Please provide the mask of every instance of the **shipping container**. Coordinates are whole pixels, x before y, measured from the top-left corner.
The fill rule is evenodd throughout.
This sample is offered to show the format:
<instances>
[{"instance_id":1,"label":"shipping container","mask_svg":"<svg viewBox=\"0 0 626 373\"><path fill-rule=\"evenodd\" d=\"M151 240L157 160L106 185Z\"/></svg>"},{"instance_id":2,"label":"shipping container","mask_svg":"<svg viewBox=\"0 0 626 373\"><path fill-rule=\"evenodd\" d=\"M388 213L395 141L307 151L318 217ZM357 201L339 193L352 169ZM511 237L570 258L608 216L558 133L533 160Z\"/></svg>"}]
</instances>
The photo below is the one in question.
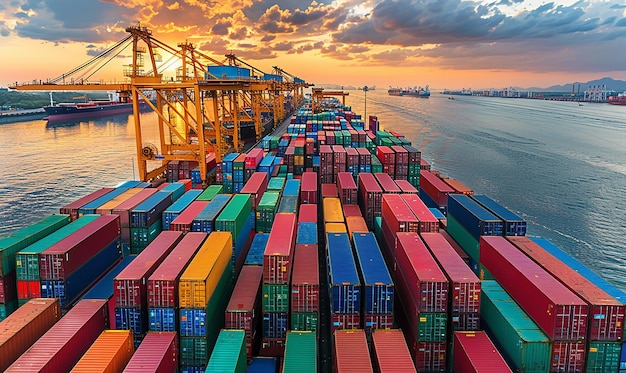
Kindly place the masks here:
<instances>
[{"instance_id":1,"label":"shipping container","mask_svg":"<svg viewBox=\"0 0 626 373\"><path fill-rule=\"evenodd\" d=\"M579 340L558 341L554 340L552 344L552 356L550 373L567 372L582 372L586 373L584 364L587 353L586 345L585 341Z\"/></svg>"},{"instance_id":2,"label":"shipping container","mask_svg":"<svg viewBox=\"0 0 626 373\"><path fill-rule=\"evenodd\" d=\"M374 218L381 216L382 195L383 191L373 174L365 173L360 173L358 177L359 201L359 205L368 226L371 230L374 225Z\"/></svg>"},{"instance_id":3,"label":"shipping container","mask_svg":"<svg viewBox=\"0 0 626 373\"><path fill-rule=\"evenodd\" d=\"M303 204L318 204L318 184L317 182L318 178L316 172L304 172L301 179L300 202Z\"/></svg>"},{"instance_id":4,"label":"shipping container","mask_svg":"<svg viewBox=\"0 0 626 373\"><path fill-rule=\"evenodd\" d=\"M419 190L407 180L401 180L395 179L394 181L400 189L403 194L418 194Z\"/></svg>"},{"instance_id":5,"label":"shipping container","mask_svg":"<svg viewBox=\"0 0 626 373\"><path fill-rule=\"evenodd\" d=\"M246 353L248 361L252 358L254 339L259 323L258 319L260 308L260 293L263 270L261 266L254 266L244 265L236 283L225 312L225 329L240 329L245 331L246 335Z\"/></svg>"},{"instance_id":6,"label":"shipping container","mask_svg":"<svg viewBox=\"0 0 626 373\"><path fill-rule=\"evenodd\" d=\"M342 206L343 208L343 213L347 221L348 216L349 217L363 217L360 207L357 205L345 205L347 206Z\"/></svg>"},{"instance_id":7,"label":"shipping container","mask_svg":"<svg viewBox=\"0 0 626 373\"><path fill-rule=\"evenodd\" d=\"M390 329L388 330L377 330L372 333L372 361L376 372L381 373L395 373L399 372L408 373L416 373L415 367L411 359L407 344L401 331L397 329Z\"/></svg>"},{"instance_id":8,"label":"shipping container","mask_svg":"<svg viewBox=\"0 0 626 373\"><path fill-rule=\"evenodd\" d=\"M302 204L299 206L298 217L298 222L312 222L317 223L318 219L317 213L318 211L318 204Z\"/></svg>"},{"instance_id":9,"label":"shipping container","mask_svg":"<svg viewBox=\"0 0 626 373\"><path fill-rule=\"evenodd\" d=\"M320 323L319 316L319 312L291 312L291 319L290 330L301 331L307 331L318 332Z\"/></svg>"},{"instance_id":10,"label":"shipping container","mask_svg":"<svg viewBox=\"0 0 626 373\"><path fill-rule=\"evenodd\" d=\"M399 194L382 194L382 226L383 246L388 263L394 263L396 254L396 232L413 232L417 233L419 230L418 220L404 200Z\"/></svg>"},{"instance_id":11,"label":"shipping container","mask_svg":"<svg viewBox=\"0 0 626 373\"><path fill-rule=\"evenodd\" d=\"M247 364L245 334L244 330L222 330L219 334L217 341L209 360L206 370L208 372L219 372L246 373Z\"/></svg>"},{"instance_id":12,"label":"shipping container","mask_svg":"<svg viewBox=\"0 0 626 373\"><path fill-rule=\"evenodd\" d=\"M282 373L317 373L318 369L318 343L315 333L306 331L288 331L286 339Z\"/></svg>"},{"instance_id":13,"label":"shipping container","mask_svg":"<svg viewBox=\"0 0 626 373\"><path fill-rule=\"evenodd\" d=\"M223 193L223 186L221 185L208 185L204 190L196 199L198 201L211 201L218 195L222 193Z\"/></svg>"},{"instance_id":14,"label":"shipping container","mask_svg":"<svg viewBox=\"0 0 626 373\"><path fill-rule=\"evenodd\" d=\"M454 333L453 360L453 368L455 372L474 373L484 372L513 373L507 364L486 333L480 331L470 332L462 332L458 331Z\"/></svg>"},{"instance_id":15,"label":"shipping container","mask_svg":"<svg viewBox=\"0 0 626 373\"><path fill-rule=\"evenodd\" d=\"M271 229L276 213L277 213L280 199L280 192L274 191L267 191L263 196L260 201L256 211L255 219L256 223L256 231L259 233L269 233Z\"/></svg>"},{"instance_id":16,"label":"shipping container","mask_svg":"<svg viewBox=\"0 0 626 373\"><path fill-rule=\"evenodd\" d=\"M134 307L145 308L147 305L147 285L148 279L157 268L170 253L183 237L182 232L164 231L141 252L132 263L114 278L114 292L116 307Z\"/></svg>"},{"instance_id":17,"label":"shipping container","mask_svg":"<svg viewBox=\"0 0 626 373\"><path fill-rule=\"evenodd\" d=\"M69 215L51 215L38 222L20 229L8 236L0 238L0 276L2 276L15 271L15 257L16 253L70 223L70 219Z\"/></svg>"},{"instance_id":18,"label":"shipping container","mask_svg":"<svg viewBox=\"0 0 626 373\"><path fill-rule=\"evenodd\" d=\"M147 228L151 226L156 222L161 220L163 211L172 204L172 193L170 192L161 190L155 193L133 208L130 213L130 227L135 228Z\"/></svg>"},{"instance_id":19,"label":"shipping container","mask_svg":"<svg viewBox=\"0 0 626 373\"><path fill-rule=\"evenodd\" d=\"M215 228L215 220L217 217L228 203L231 197L231 194L218 194L211 201L194 219L192 223L192 232L200 232L211 233Z\"/></svg>"},{"instance_id":20,"label":"shipping container","mask_svg":"<svg viewBox=\"0 0 626 373\"><path fill-rule=\"evenodd\" d=\"M97 209L108 202L121 195L130 189L130 187L123 187L121 186L116 188L110 192L103 195L89 202L78 209L78 215L79 217L85 214L95 214Z\"/></svg>"},{"instance_id":21,"label":"shipping container","mask_svg":"<svg viewBox=\"0 0 626 373\"><path fill-rule=\"evenodd\" d=\"M342 210L342 206L340 198L328 197L323 198L323 207L324 223L343 223L344 219Z\"/></svg>"},{"instance_id":22,"label":"shipping container","mask_svg":"<svg viewBox=\"0 0 626 373\"><path fill-rule=\"evenodd\" d=\"M485 195L473 195L472 198L504 222L504 228L503 232L505 236L526 236L527 224L526 220L489 197Z\"/></svg>"},{"instance_id":23,"label":"shipping container","mask_svg":"<svg viewBox=\"0 0 626 373\"><path fill-rule=\"evenodd\" d=\"M621 342L594 341L590 341L586 360L585 373L594 373L617 372L620 367Z\"/></svg>"},{"instance_id":24,"label":"shipping container","mask_svg":"<svg viewBox=\"0 0 626 373\"><path fill-rule=\"evenodd\" d=\"M257 356L252 359L252 360L248 367L248 373L278 373L277 365L276 357Z\"/></svg>"},{"instance_id":25,"label":"shipping container","mask_svg":"<svg viewBox=\"0 0 626 373\"><path fill-rule=\"evenodd\" d=\"M440 221L435 215L432 210L428 208L424 202L420 199L418 195L412 194L402 194L402 199L403 198L410 209L417 218L419 222L419 232L439 232Z\"/></svg>"},{"instance_id":26,"label":"shipping container","mask_svg":"<svg viewBox=\"0 0 626 373\"><path fill-rule=\"evenodd\" d=\"M267 189L268 179L267 173L261 172L254 172L248 180L244 185L240 192L240 193L245 194L250 194L251 198L251 206L254 211L257 207L264 193Z\"/></svg>"},{"instance_id":27,"label":"shipping container","mask_svg":"<svg viewBox=\"0 0 626 373\"><path fill-rule=\"evenodd\" d=\"M167 185L160 189L161 191L165 192L170 193L172 197L171 199L172 203L176 202L179 198L183 196L188 189L187 190L187 186L181 179L180 181L171 183Z\"/></svg>"},{"instance_id":28,"label":"shipping container","mask_svg":"<svg viewBox=\"0 0 626 373\"><path fill-rule=\"evenodd\" d=\"M330 293L330 305L331 313L348 314L359 314L361 309L361 286L352 251L350 241L346 233L326 234L326 251L328 259L328 266Z\"/></svg>"},{"instance_id":29,"label":"shipping container","mask_svg":"<svg viewBox=\"0 0 626 373\"><path fill-rule=\"evenodd\" d=\"M232 253L232 238L230 232L212 232L204 242L199 250L193 258L182 274L179 281L179 307L184 308L195 308L204 309L208 302L229 263L231 263Z\"/></svg>"},{"instance_id":30,"label":"shipping container","mask_svg":"<svg viewBox=\"0 0 626 373\"><path fill-rule=\"evenodd\" d=\"M376 239L373 233L370 232L366 233L358 233L353 235L354 250L363 283L362 284L361 296L364 303L363 314L393 314L393 306L395 294L394 287L394 283L388 270Z\"/></svg>"},{"instance_id":31,"label":"shipping container","mask_svg":"<svg viewBox=\"0 0 626 373\"><path fill-rule=\"evenodd\" d=\"M295 254L293 268L293 274L291 280L291 288L290 301L291 303L290 312L318 312L320 299L320 284L318 258L318 245L298 244L295 248Z\"/></svg>"},{"instance_id":32,"label":"shipping container","mask_svg":"<svg viewBox=\"0 0 626 373\"><path fill-rule=\"evenodd\" d=\"M369 349L366 337L365 331L361 330L338 330L334 332L334 351L333 372L339 373L346 372L373 372Z\"/></svg>"},{"instance_id":33,"label":"shipping container","mask_svg":"<svg viewBox=\"0 0 626 373\"><path fill-rule=\"evenodd\" d=\"M484 207L470 197L465 195L457 194L451 194L448 199L448 217L451 216L458 222L477 240L482 236L502 236L504 231L504 226L503 221Z\"/></svg>"},{"instance_id":34,"label":"shipping container","mask_svg":"<svg viewBox=\"0 0 626 373\"><path fill-rule=\"evenodd\" d=\"M430 206L433 207L446 207L448 204L448 195L455 192L455 190L434 174L432 172L425 170L421 170L419 175L420 197L425 193L438 206Z\"/></svg>"},{"instance_id":35,"label":"shipping container","mask_svg":"<svg viewBox=\"0 0 626 373\"><path fill-rule=\"evenodd\" d=\"M393 176L389 174L385 173L373 173L374 176L384 192L388 194L399 194L403 192L397 185L392 178Z\"/></svg>"},{"instance_id":36,"label":"shipping container","mask_svg":"<svg viewBox=\"0 0 626 373\"><path fill-rule=\"evenodd\" d=\"M123 203L144 189L145 188L130 188L100 206L97 207L94 212L95 214L104 215L112 214L113 209L119 205Z\"/></svg>"},{"instance_id":37,"label":"shipping container","mask_svg":"<svg viewBox=\"0 0 626 373\"><path fill-rule=\"evenodd\" d=\"M469 196L474 194L474 191L469 187L460 181L456 179L449 178L445 177L447 178L442 178L442 179L446 184L454 189L454 193L456 194L460 194L467 195Z\"/></svg>"},{"instance_id":38,"label":"shipping container","mask_svg":"<svg viewBox=\"0 0 626 373\"><path fill-rule=\"evenodd\" d=\"M625 305L619 302L567 265L559 260L528 237L508 237L509 241L533 260L589 305L588 341L620 341L624 332L624 321Z\"/></svg>"},{"instance_id":39,"label":"shipping container","mask_svg":"<svg viewBox=\"0 0 626 373\"><path fill-rule=\"evenodd\" d=\"M263 266L263 257L267 244L269 237L269 233L256 233L253 239L249 250L245 260L244 265L252 265Z\"/></svg>"},{"instance_id":40,"label":"shipping container","mask_svg":"<svg viewBox=\"0 0 626 373\"><path fill-rule=\"evenodd\" d=\"M116 188L101 188L87 195L67 204L60 208L60 214L65 214L70 216L71 221L78 219L79 215L78 210L85 205L110 192Z\"/></svg>"},{"instance_id":41,"label":"shipping container","mask_svg":"<svg viewBox=\"0 0 626 373\"><path fill-rule=\"evenodd\" d=\"M193 223L201 212L208 206L209 202L207 201L193 201L190 205L181 212L175 219L171 221L170 226L170 230L184 232L188 232L192 231Z\"/></svg>"},{"instance_id":42,"label":"shipping container","mask_svg":"<svg viewBox=\"0 0 626 373\"><path fill-rule=\"evenodd\" d=\"M4 371L60 319L61 315L60 305L58 299L49 299L39 298L29 300L16 311L0 322L0 357L0 371Z\"/></svg>"},{"instance_id":43,"label":"shipping container","mask_svg":"<svg viewBox=\"0 0 626 373\"><path fill-rule=\"evenodd\" d=\"M148 332L126 366L123 373L168 373L175 372L178 368L178 342L177 333L173 332Z\"/></svg>"},{"instance_id":44,"label":"shipping container","mask_svg":"<svg viewBox=\"0 0 626 373\"><path fill-rule=\"evenodd\" d=\"M318 244L318 234L317 223L305 222L300 222L298 223L296 244Z\"/></svg>"},{"instance_id":45,"label":"shipping container","mask_svg":"<svg viewBox=\"0 0 626 373\"><path fill-rule=\"evenodd\" d=\"M170 225L182 212L188 208L201 193L201 190L194 189L186 192L179 198L164 210L161 217L162 221L162 230L170 230Z\"/></svg>"},{"instance_id":46,"label":"shipping container","mask_svg":"<svg viewBox=\"0 0 626 373\"><path fill-rule=\"evenodd\" d=\"M6 372L40 372L44 371L55 372L69 372L105 328L107 315L104 300L82 300L71 309L8 368Z\"/></svg>"},{"instance_id":47,"label":"shipping container","mask_svg":"<svg viewBox=\"0 0 626 373\"><path fill-rule=\"evenodd\" d=\"M99 372L106 373L113 373L122 372L129 361L134 352L134 344L131 332L126 330L105 330L100 335L72 369L71 372L76 373L95 373Z\"/></svg>"},{"instance_id":48,"label":"shipping container","mask_svg":"<svg viewBox=\"0 0 626 373\"><path fill-rule=\"evenodd\" d=\"M480 242L480 259L486 268L512 297L551 339L558 340L582 340L587 336L588 314L588 305L581 299L503 237L491 236L482 236Z\"/></svg>"},{"instance_id":49,"label":"shipping container","mask_svg":"<svg viewBox=\"0 0 626 373\"><path fill-rule=\"evenodd\" d=\"M289 298L290 288L288 284L268 284L264 283L262 287L262 308L263 312L289 312Z\"/></svg>"},{"instance_id":50,"label":"shipping container","mask_svg":"<svg viewBox=\"0 0 626 373\"><path fill-rule=\"evenodd\" d=\"M290 278L292 262L292 255L295 243L296 235L296 218L294 214L284 213L277 213L272 226L273 228L270 233L264 255L264 271L263 282L270 284L288 284Z\"/></svg>"},{"instance_id":51,"label":"shipping container","mask_svg":"<svg viewBox=\"0 0 626 373\"><path fill-rule=\"evenodd\" d=\"M16 272L14 271L0 277L0 303L5 304L17 299L17 295Z\"/></svg>"},{"instance_id":52,"label":"shipping container","mask_svg":"<svg viewBox=\"0 0 626 373\"><path fill-rule=\"evenodd\" d=\"M358 201L358 195L357 186L355 182L354 178L352 174L348 172L339 172L337 175L337 187L340 200L342 205L357 205Z\"/></svg>"},{"instance_id":53,"label":"shipping container","mask_svg":"<svg viewBox=\"0 0 626 373\"><path fill-rule=\"evenodd\" d=\"M506 359L510 361L516 372L525 373L536 373L549 372L551 365L551 341L496 281L483 281L481 304L482 324L490 333L494 342Z\"/></svg>"}]
</instances>

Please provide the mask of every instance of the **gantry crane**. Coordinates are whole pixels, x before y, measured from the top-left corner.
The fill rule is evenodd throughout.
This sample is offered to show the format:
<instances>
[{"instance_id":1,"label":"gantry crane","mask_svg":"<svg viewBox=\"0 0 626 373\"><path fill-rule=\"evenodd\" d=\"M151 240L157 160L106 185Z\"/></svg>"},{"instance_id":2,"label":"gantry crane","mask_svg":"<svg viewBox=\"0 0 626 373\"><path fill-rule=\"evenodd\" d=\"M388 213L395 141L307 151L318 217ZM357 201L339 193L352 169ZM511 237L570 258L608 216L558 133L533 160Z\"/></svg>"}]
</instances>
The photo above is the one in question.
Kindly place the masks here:
<instances>
[{"instance_id":1,"label":"gantry crane","mask_svg":"<svg viewBox=\"0 0 626 373\"><path fill-rule=\"evenodd\" d=\"M322 88L312 88L312 109L313 113L317 113L317 112L321 111L321 104L324 99L329 98L333 96L340 96L342 99L342 103L345 107L345 97L349 95L349 92L339 91L326 91Z\"/></svg>"},{"instance_id":2,"label":"gantry crane","mask_svg":"<svg viewBox=\"0 0 626 373\"><path fill-rule=\"evenodd\" d=\"M125 29L130 35L115 46L132 43L132 63L123 70L128 81L123 83L91 83L87 80L65 82L68 73L49 81L15 86L18 90L112 90L120 92L120 96L132 98L139 174L142 180L150 180L164 175L168 162L176 160L198 161L202 180L206 182L207 168L206 159L209 153L214 153L218 162L228 152L241 150L240 127L242 123L254 123L256 138L260 139L265 129L267 113L273 113L273 127L287 117L283 105L284 95L296 86L301 88L311 86L303 81L289 85L277 79L266 79L268 75L230 54L223 61L216 60L197 50L193 44L186 42L180 43L174 48L154 38L148 28L138 25ZM228 67L245 66L252 72L246 76L216 76L210 72ZM138 107L143 100L157 115L157 123L144 123ZM165 80L162 71L173 63L177 63L176 77ZM154 130L155 126L158 132L158 146L143 136ZM170 58L163 64L161 51L170 54Z\"/></svg>"}]
</instances>

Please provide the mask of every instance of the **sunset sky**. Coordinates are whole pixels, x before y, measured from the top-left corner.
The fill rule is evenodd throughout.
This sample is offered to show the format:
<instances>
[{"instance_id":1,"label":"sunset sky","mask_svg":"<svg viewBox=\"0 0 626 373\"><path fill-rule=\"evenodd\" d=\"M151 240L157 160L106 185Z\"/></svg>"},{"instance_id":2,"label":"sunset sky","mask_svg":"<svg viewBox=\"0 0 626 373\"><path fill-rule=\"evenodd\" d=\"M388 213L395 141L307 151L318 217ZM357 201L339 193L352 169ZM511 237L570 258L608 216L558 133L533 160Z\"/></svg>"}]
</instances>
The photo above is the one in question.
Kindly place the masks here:
<instances>
[{"instance_id":1,"label":"sunset sky","mask_svg":"<svg viewBox=\"0 0 626 373\"><path fill-rule=\"evenodd\" d=\"M114 0L5 0L0 3L0 86L60 76L85 62L127 36L125 28L138 23L151 29L155 38L172 46L184 41L192 42L204 53L220 61L227 52L233 54L268 74L274 65L313 84L368 85L378 87L428 85L433 89L528 87L543 87L609 77L626 81L626 4L624 0L540 1L503 0L481 1L437 0L318 0ZM123 80L122 66L130 63L131 50L127 49L111 61L94 79Z\"/></svg>"}]
</instances>

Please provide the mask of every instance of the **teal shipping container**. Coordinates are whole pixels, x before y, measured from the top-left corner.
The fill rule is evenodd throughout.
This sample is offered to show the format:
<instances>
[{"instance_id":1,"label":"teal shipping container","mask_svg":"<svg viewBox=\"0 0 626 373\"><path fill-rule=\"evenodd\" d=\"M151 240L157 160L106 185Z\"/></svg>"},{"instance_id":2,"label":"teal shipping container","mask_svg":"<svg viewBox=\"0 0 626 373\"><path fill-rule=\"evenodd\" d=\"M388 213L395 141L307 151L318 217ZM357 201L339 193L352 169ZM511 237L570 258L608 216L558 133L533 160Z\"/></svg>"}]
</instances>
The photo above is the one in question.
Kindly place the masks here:
<instances>
[{"instance_id":1,"label":"teal shipping container","mask_svg":"<svg viewBox=\"0 0 626 373\"><path fill-rule=\"evenodd\" d=\"M318 359L317 354L318 349L316 333L308 331L289 331L287 334L285 346L285 352L283 364L283 373L317 373L317 363Z\"/></svg>"},{"instance_id":2,"label":"teal shipping container","mask_svg":"<svg viewBox=\"0 0 626 373\"><path fill-rule=\"evenodd\" d=\"M241 330L221 330L214 349L207 365L206 372L242 373L246 373L247 369L247 361L245 337L245 331Z\"/></svg>"},{"instance_id":3,"label":"teal shipping container","mask_svg":"<svg viewBox=\"0 0 626 373\"><path fill-rule=\"evenodd\" d=\"M493 336L493 341L502 353L506 360L510 362L515 367L514 371L522 373L546 373L550 371L551 365L551 341L520 307L496 281L483 281L481 298L481 323Z\"/></svg>"},{"instance_id":4,"label":"teal shipping container","mask_svg":"<svg viewBox=\"0 0 626 373\"><path fill-rule=\"evenodd\" d=\"M585 373L617 373L620 366L620 357L622 344L618 342L590 341L588 350L586 368Z\"/></svg>"}]
</instances>

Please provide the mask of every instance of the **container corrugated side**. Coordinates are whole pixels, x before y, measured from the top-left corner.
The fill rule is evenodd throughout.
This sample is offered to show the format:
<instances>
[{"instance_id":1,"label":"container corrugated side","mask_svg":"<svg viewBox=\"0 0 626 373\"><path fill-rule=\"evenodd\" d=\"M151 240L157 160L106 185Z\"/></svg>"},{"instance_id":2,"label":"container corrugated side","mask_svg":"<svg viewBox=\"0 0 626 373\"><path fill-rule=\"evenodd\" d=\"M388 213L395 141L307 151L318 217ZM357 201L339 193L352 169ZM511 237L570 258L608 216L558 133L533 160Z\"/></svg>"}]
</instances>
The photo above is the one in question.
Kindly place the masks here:
<instances>
[{"instance_id":1,"label":"container corrugated side","mask_svg":"<svg viewBox=\"0 0 626 373\"><path fill-rule=\"evenodd\" d=\"M138 255L135 260L117 275L114 279L114 294L116 307L138 307L142 308L147 306L147 280L180 241L183 236L182 232L165 231L160 234Z\"/></svg>"},{"instance_id":2,"label":"container corrugated side","mask_svg":"<svg viewBox=\"0 0 626 373\"><path fill-rule=\"evenodd\" d=\"M59 320L61 316L60 302L56 299L39 298L30 300L19 308L0 323L0 357L0 371L4 371Z\"/></svg>"},{"instance_id":3,"label":"container corrugated side","mask_svg":"<svg viewBox=\"0 0 626 373\"><path fill-rule=\"evenodd\" d=\"M497 282L493 281L483 281L482 286L481 313L483 321L482 323L490 332L503 355L509 358L518 372L534 373L549 372L551 364L551 341L506 292Z\"/></svg>"},{"instance_id":4,"label":"container corrugated side","mask_svg":"<svg viewBox=\"0 0 626 373\"><path fill-rule=\"evenodd\" d=\"M263 266L263 257L267 244L269 237L269 233L256 233L253 239L245 260L244 265L250 265Z\"/></svg>"},{"instance_id":5,"label":"container corrugated side","mask_svg":"<svg viewBox=\"0 0 626 373\"><path fill-rule=\"evenodd\" d=\"M70 370L105 328L107 318L104 300L83 300L78 303L41 337L8 368L6 372L39 372L43 371L58 372Z\"/></svg>"},{"instance_id":6,"label":"container corrugated side","mask_svg":"<svg viewBox=\"0 0 626 373\"><path fill-rule=\"evenodd\" d=\"M232 256L232 238L230 232L212 232L200 248L181 276L179 282L179 307L198 308L205 308L219 281L224 271L231 262Z\"/></svg>"},{"instance_id":7,"label":"container corrugated side","mask_svg":"<svg viewBox=\"0 0 626 373\"><path fill-rule=\"evenodd\" d=\"M359 197L359 205L369 228L372 229L374 225L374 218L381 216L382 193L384 192L376 180L373 174L367 173L359 173L358 179Z\"/></svg>"},{"instance_id":8,"label":"container corrugated side","mask_svg":"<svg viewBox=\"0 0 626 373\"><path fill-rule=\"evenodd\" d=\"M120 195L126 192L126 191L131 188L127 187L123 187L121 186L116 188L110 192L103 195L79 208L78 211L79 216L86 214L94 214L99 207L110 201Z\"/></svg>"},{"instance_id":9,"label":"container corrugated side","mask_svg":"<svg viewBox=\"0 0 626 373\"><path fill-rule=\"evenodd\" d=\"M134 352L134 344L132 334L129 330L105 330L100 335L88 349L71 371L73 373L95 373L99 372L106 373L113 373L122 371L130 359Z\"/></svg>"},{"instance_id":10,"label":"container corrugated side","mask_svg":"<svg viewBox=\"0 0 626 373\"><path fill-rule=\"evenodd\" d=\"M238 329L245 330L246 334L246 348L248 360L252 358L252 350L253 338L257 329L259 313L260 291L263 271L261 266L248 266L244 265L235 285L225 312L225 329Z\"/></svg>"},{"instance_id":11,"label":"container corrugated side","mask_svg":"<svg viewBox=\"0 0 626 373\"><path fill-rule=\"evenodd\" d=\"M290 309L291 312L319 312L320 292L319 265L315 265L318 263L318 245L311 245L301 244L295 246L295 254L293 268L293 272L291 280Z\"/></svg>"},{"instance_id":12,"label":"container corrugated side","mask_svg":"<svg viewBox=\"0 0 626 373\"><path fill-rule=\"evenodd\" d=\"M394 283L388 270L377 241L373 233L370 232L366 233L358 233L353 235L354 246L354 250L363 283L363 287L361 292L364 305L363 312L370 314L392 314L395 294L394 287Z\"/></svg>"},{"instance_id":13,"label":"container corrugated side","mask_svg":"<svg viewBox=\"0 0 626 373\"><path fill-rule=\"evenodd\" d=\"M275 217L264 254L264 273L263 282L273 284L288 284L290 279L292 263L292 255L295 244L297 227L295 214L285 213L278 213Z\"/></svg>"},{"instance_id":14,"label":"container corrugated side","mask_svg":"<svg viewBox=\"0 0 626 373\"><path fill-rule=\"evenodd\" d=\"M454 341L453 368L455 372L476 373L488 371L502 373L513 372L506 363L502 356L485 332L478 331L472 332L460 332L458 331L454 333Z\"/></svg>"},{"instance_id":15,"label":"container corrugated side","mask_svg":"<svg viewBox=\"0 0 626 373\"><path fill-rule=\"evenodd\" d=\"M528 257L503 237L489 236L482 236L480 242L480 256L481 262L486 268L512 297L541 328L551 338L557 340L580 340L585 338L587 334L588 316L588 305L581 299L546 271Z\"/></svg>"},{"instance_id":16,"label":"container corrugated side","mask_svg":"<svg viewBox=\"0 0 626 373\"><path fill-rule=\"evenodd\" d=\"M401 196L409 207L413 213L417 218L419 222L419 232L438 232L440 224L439 220L420 198L417 194L402 194Z\"/></svg>"},{"instance_id":17,"label":"container corrugated side","mask_svg":"<svg viewBox=\"0 0 626 373\"><path fill-rule=\"evenodd\" d=\"M384 373L394 373L401 372L406 373L417 372L411 359L407 344L401 331L397 329L389 329L387 330L375 330L372 334L372 358L373 364L377 372Z\"/></svg>"},{"instance_id":18,"label":"container corrugated side","mask_svg":"<svg viewBox=\"0 0 626 373\"><path fill-rule=\"evenodd\" d=\"M448 195L455 192L453 188L449 186L442 180L430 171L425 170L421 170L420 173L419 181L420 190L425 192L439 207L443 207L448 205Z\"/></svg>"},{"instance_id":19,"label":"container corrugated side","mask_svg":"<svg viewBox=\"0 0 626 373\"><path fill-rule=\"evenodd\" d=\"M201 190L194 189L186 192L178 199L165 209L162 213L162 230L170 230L170 226L171 222L177 218L184 210L188 208L193 201L201 194Z\"/></svg>"},{"instance_id":20,"label":"container corrugated side","mask_svg":"<svg viewBox=\"0 0 626 373\"><path fill-rule=\"evenodd\" d=\"M192 230L193 223L199 214L209 203L208 201L194 201L175 218L170 224L170 230L176 231L187 232Z\"/></svg>"},{"instance_id":21,"label":"container corrugated side","mask_svg":"<svg viewBox=\"0 0 626 373\"><path fill-rule=\"evenodd\" d=\"M71 220L76 220L79 216L78 209L90 202L114 190L116 188L101 188L87 195L67 204L60 208L60 214L66 214L70 215Z\"/></svg>"},{"instance_id":22,"label":"container corrugated side","mask_svg":"<svg viewBox=\"0 0 626 373\"><path fill-rule=\"evenodd\" d=\"M453 217L477 240L482 236L502 236L504 231L504 225L503 221L484 207L470 197L465 195L457 194L451 194L448 199L448 215Z\"/></svg>"},{"instance_id":23,"label":"container corrugated side","mask_svg":"<svg viewBox=\"0 0 626 373\"><path fill-rule=\"evenodd\" d=\"M148 332L126 366L123 373L170 373L178 370L178 340L176 332Z\"/></svg>"},{"instance_id":24,"label":"container corrugated side","mask_svg":"<svg viewBox=\"0 0 626 373\"><path fill-rule=\"evenodd\" d=\"M418 220L404 200L399 194L382 194L382 205L381 209L382 223L383 246L387 260L390 264L395 261L396 237L396 232L413 232L417 233L419 230Z\"/></svg>"},{"instance_id":25,"label":"container corrugated side","mask_svg":"<svg viewBox=\"0 0 626 373\"><path fill-rule=\"evenodd\" d=\"M147 228L151 226L156 222L161 220L163 211L172 204L172 194L166 191L160 190L149 197L132 209L130 213L130 228Z\"/></svg>"},{"instance_id":26,"label":"container corrugated side","mask_svg":"<svg viewBox=\"0 0 626 373\"><path fill-rule=\"evenodd\" d=\"M375 178L381 186L385 193L399 194L402 192L390 175L386 173L374 173Z\"/></svg>"},{"instance_id":27,"label":"container corrugated side","mask_svg":"<svg viewBox=\"0 0 626 373\"><path fill-rule=\"evenodd\" d=\"M498 217L504 222L504 235L509 236L526 236L527 224L526 220L489 197L485 195L473 195L472 198Z\"/></svg>"},{"instance_id":28,"label":"container corrugated side","mask_svg":"<svg viewBox=\"0 0 626 373\"><path fill-rule=\"evenodd\" d=\"M242 330L222 330L219 334L217 341L207 365L206 371L213 372L221 372L246 373L246 368L247 364L246 353L245 332Z\"/></svg>"},{"instance_id":29,"label":"container corrugated side","mask_svg":"<svg viewBox=\"0 0 626 373\"><path fill-rule=\"evenodd\" d=\"M184 270L200 248L208 235L203 232L188 232L151 275L147 280L148 307L169 307L174 308L178 303L178 281Z\"/></svg>"},{"instance_id":30,"label":"container corrugated side","mask_svg":"<svg viewBox=\"0 0 626 373\"><path fill-rule=\"evenodd\" d=\"M617 372L620 367L621 342L591 341L589 344L588 353L586 358L585 373L591 373Z\"/></svg>"},{"instance_id":31,"label":"container corrugated side","mask_svg":"<svg viewBox=\"0 0 626 373\"><path fill-rule=\"evenodd\" d=\"M283 363L283 373L316 373L318 370L318 351L317 338L315 332L303 331L288 331L285 346L285 353Z\"/></svg>"},{"instance_id":32,"label":"container corrugated side","mask_svg":"<svg viewBox=\"0 0 626 373\"><path fill-rule=\"evenodd\" d=\"M520 236L518 237L508 237L509 241L532 259L569 289L589 304L589 315L588 340L593 341L619 341L624 333L624 325L625 305L619 302L567 265L559 260L528 237Z\"/></svg>"},{"instance_id":33,"label":"container corrugated side","mask_svg":"<svg viewBox=\"0 0 626 373\"><path fill-rule=\"evenodd\" d=\"M346 233L326 234L326 251L328 259L328 263L330 294L330 299L331 313L349 314L360 313L361 307L361 285L349 239Z\"/></svg>"},{"instance_id":34,"label":"container corrugated side","mask_svg":"<svg viewBox=\"0 0 626 373\"><path fill-rule=\"evenodd\" d=\"M2 276L15 271L15 254L25 248L70 223L70 219L69 215L51 215L33 224L23 228L13 233L7 237L0 238L0 276Z\"/></svg>"},{"instance_id":35,"label":"container corrugated side","mask_svg":"<svg viewBox=\"0 0 626 373\"><path fill-rule=\"evenodd\" d=\"M337 373L350 372L361 372L365 373L373 371L369 350L365 333L363 330L338 330L334 332L334 368Z\"/></svg>"},{"instance_id":36,"label":"container corrugated side","mask_svg":"<svg viewBox=\"0 0 626 373\"><path fill-rule=\"evenodd\" d=\"M126 201L144 189L145 188L130 188L102 205L96 208L94 214L106 215L111 214L114 208Z\"/></svg>"}]
</instances>

